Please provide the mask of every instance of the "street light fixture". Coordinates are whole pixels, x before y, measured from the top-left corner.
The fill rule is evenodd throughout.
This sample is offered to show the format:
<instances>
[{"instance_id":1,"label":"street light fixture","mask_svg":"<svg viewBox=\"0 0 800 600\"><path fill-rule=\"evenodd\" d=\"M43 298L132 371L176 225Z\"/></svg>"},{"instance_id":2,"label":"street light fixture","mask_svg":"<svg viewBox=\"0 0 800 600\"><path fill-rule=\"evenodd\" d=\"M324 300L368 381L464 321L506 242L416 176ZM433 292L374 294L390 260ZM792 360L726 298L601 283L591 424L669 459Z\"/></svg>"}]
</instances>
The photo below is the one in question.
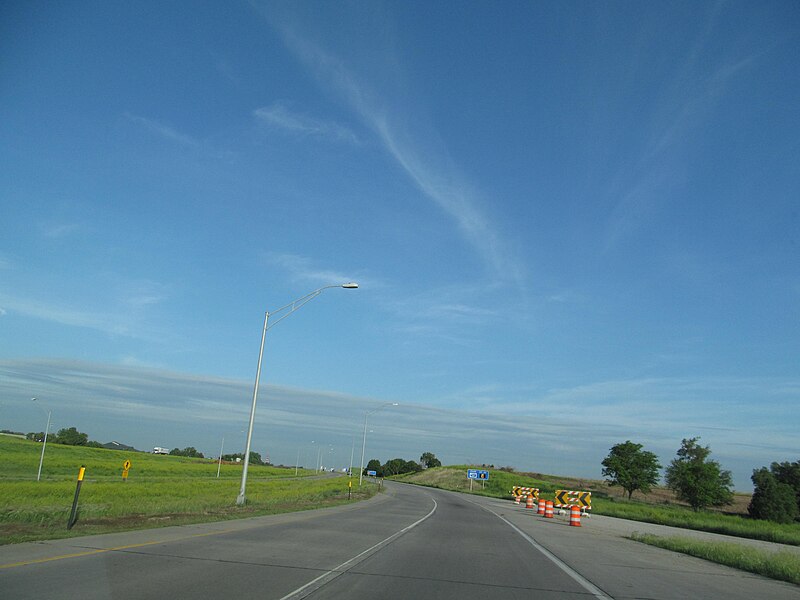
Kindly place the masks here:
<instances>
[{"instance_id":1,"label":"street light fixture","mask_svg":"<svg viewBox=\"0 0 800 600\"><path fill-rule=\"evenodd\" d=\"M42 409L47 415L47 423L46 428L44 434L43 445L37 476L37 481L40 481L41 473L43 464L43 460L45 452L47 439L48 436L51 418L51 411L44 408L40 403L39 408ZM36 403L37 398L33 396L32 401Z\"/></svg>"},{"instance_id":2,"label":"street light fixture","mask_svg":"<svg viewBox=\"0 0 800 600\"><path fill-rule=\"evenodd\" d=\"M318 296L326 289L333 288L358 289L358 283L351 282L343 284L324 286L272 312L266 311L263 328L252 402L249 421L240 491L235 503L240 506L246 504L246 498L245 494L252 436L263 355L266 333L269 328L275 325ZM285 311L289 311L272 323L268 325L269 317Z\"/></svg>"},{"instance_id":3,"label":"street light fixture","mask_svg":"<svg viewBox=\"0 0 800 600\"><path fill-rule=\"evenodd\" d=\"M367 430L367 419L368 415L375 413L381 410L386 407L391 406L398 406L398 403L387 402L377 408L372 410L365 413L364 422L364 429L362 445L361 462L361 467L359 477L359 487L361 486L363 477L364 466L365 450Z\"/></svg>"}]
</instances>

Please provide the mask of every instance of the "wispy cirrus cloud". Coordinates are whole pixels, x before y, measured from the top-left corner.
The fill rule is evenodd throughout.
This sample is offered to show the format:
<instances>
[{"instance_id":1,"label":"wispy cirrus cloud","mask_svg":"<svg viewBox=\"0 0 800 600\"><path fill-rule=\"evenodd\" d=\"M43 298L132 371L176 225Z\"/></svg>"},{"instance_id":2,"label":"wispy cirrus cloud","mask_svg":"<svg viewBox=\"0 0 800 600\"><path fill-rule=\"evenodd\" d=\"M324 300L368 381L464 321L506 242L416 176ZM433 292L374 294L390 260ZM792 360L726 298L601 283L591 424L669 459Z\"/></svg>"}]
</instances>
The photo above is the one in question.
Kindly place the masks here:
<instances>
[{"instance_id":1,"label":"wispy cirrus cloud","mask_svg":"<svg viewBox=\"0 0 800 600\"><path fill-rule=\"evenodd\" d=\"M56 303L29 297L0 293L0 302L6 314L23 316L68 326L89 329L109 334L144 340L164 340L164 332L154 332L146 323L150 309L165 300L167 295L164 287L154 282L149 281L129 280L106 285L114 291L102 301L102 309L90 307L75 308L67 298L62 298Z\"/></svg>"},{"instance_id":2,"label":"wispy cirrus cloud","mask_svg":"<svg viewBox=\"0 0 800 600\"><path fill-rule=\"evenodd\" d=\"M117 335L130 335L137 338L136 329L127 327L124 320L109 314L105 314L95 311L71 309L62 303L52 304L32 299L0 294L0 300L7 313L14 313L28 317L54 322L63 325L88 328Z\"/></svg>"},{"instance_id":3,"label":"wispy cirrus cloud","mask_svg":"<svg viewBox=\"0 0 800 600\"><path fill-rule=\"evenodd\" d=\"M429 200L433 202L451 218L461 233L489 267L495 279L523 284L525 277L525 266L512 252L487 213L480 195L460 172L448 155L445 145L436 131L419 125L417 117L388 109L386 101L379 96L338 58L302 36L285 24L273 24L281 34L287 46L319 81L321 85L339 95L375 134L387 152Z\"/></svg>"},{"instance_id":4,"label":"wispy cirrus cloud","mask_svg":"<svg viewBox=\"0 0 800 600\"><path fill-rule=\"evenodd\" d=\"M135 115L127 112L123 114L128 120L142 126L151 132L167 140L188 148L198 148L202 145L198 140L188 135L182 133L171 126L155 120L146 117Z\"/></svg>"},{"instance_id":5,"label":"wispy cirrus cloud","mask_svg":"<svg viewBox=\"0 0 800 600\"><path fill-rule=\"evenodd\" d=\"M364 278L346 274L342 272L318 266L313 259L296 254L269 252L264 255L264 259L268 264L279 267L289 272L294 280L301 281L308 281L325 285L329 284L346 283L354 280L358 283L363 284Z\"/></svg>"},{"instance_id":6,"label":"wispy cirrus cloud","mask_svg":"<svg viewBox=\"0 0 800 600\"><path fill-rule=\"evenodd\" d=\"M48 222L40 224L39 228L43 236L47 238L56 239L67 237L81 230L81 225L70 222Z\"/></svg>"},{"instance_id":7,"label":"wispy cirrus cloud","mask_svg":"<svg viewBox=\"0 0 800 600\"><path fill-rule=\"evenodd\" d=\"M611 212L606 229L604 249L607 251L626 239L648 221L652 220L670 193L671 186L679 179L683 170L682 163L687 147L693 143L693 133L713 116L713 111L737 79L753 68L769 49L763 49L749 55L720 63L706 56L703 50L717 16L711 14L706 31L699 36L691 50L687 52L685 61L677 67L671 81L666 84L659 101L653 104L650 126L644 129L650 133L644 140L641 155L633 168L624 167L634 175L624 177L624 182L617 191L619 198ZM698 83L688 86L686 81Z\"/></svg>"},{"instance_id":8,"label":"wispy cirrus cloud","mask_svg":"<svg viewBox=\"0 0 800 600\"><path fill-rule=\"evenodd\" d=\"M343 142L356 144L360 142L355 133L350 129L333 121L326 121L295 112L289 110L283 103L276 102L271 105L260 108L254 111L254 115L263 123L269 126L304 136L316 136Z\"/></svg>"}]
</instances>

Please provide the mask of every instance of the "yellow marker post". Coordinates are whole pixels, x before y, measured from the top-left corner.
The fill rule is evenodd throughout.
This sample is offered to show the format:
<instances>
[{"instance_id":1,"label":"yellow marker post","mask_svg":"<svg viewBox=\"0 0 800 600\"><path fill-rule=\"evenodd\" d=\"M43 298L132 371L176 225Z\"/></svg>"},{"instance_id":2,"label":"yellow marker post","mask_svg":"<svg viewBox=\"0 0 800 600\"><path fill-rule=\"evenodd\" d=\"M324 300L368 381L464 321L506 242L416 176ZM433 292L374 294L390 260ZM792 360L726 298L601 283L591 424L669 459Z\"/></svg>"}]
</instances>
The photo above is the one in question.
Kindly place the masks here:
<instances>
[{"instance_id":1,"label":"yellow marker post","mask_svg":"<svg viewBox=\"0 0 800 600\"><path fill-rule=\"evenodd\" d=\"M122 474L123 482L127 482L128 474L129 470L131 466L131 461L129 460L125 460L123 464L123 470Z\"/></svg>"},{"instance_id":2,"label":"yellow marker post","mask_svg":"<svg viewBox=\"0 0 800 600\"><path fill-rule=\"evenodd\" d=\"M72 528L77 520L77 510L79 495L82 483L84 478L85 472L85 466L81 466L79 472L77 482L76 490L72 507L71 513L68 521L67 528L69 531Z\"/></svg>"}]
</instances>

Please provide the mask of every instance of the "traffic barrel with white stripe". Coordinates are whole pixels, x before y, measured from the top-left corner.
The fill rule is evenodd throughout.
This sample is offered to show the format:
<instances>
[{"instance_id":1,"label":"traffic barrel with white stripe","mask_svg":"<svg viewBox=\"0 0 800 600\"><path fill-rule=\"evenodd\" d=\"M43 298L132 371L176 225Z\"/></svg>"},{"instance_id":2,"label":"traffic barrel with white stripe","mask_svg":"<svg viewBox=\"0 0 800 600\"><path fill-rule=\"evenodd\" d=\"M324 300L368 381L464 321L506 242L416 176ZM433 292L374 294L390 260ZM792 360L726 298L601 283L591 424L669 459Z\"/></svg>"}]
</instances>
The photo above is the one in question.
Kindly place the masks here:
<instances>
[{"instance_id":1,"label":"traffic barrel with white stripe","mask_svg":"<svg viewBox=\"0 0 800 600\"><path fill-rule=\"evenodd\" d=\"M547 501L546 504L545 518L554 518L554 503L551 501Z\"/></svg>"},{"instance_id":2,"label":"traffic barrel with white stripe","mask_svg":"<svg viewBox=\"0 0 800 600\"><path fill-rule=\"evenodd\" d=\"M581 527L581 512L578 506L574 505L570 507L570 520L569 525L575 527Z\"/></svg>"}]
</instances>

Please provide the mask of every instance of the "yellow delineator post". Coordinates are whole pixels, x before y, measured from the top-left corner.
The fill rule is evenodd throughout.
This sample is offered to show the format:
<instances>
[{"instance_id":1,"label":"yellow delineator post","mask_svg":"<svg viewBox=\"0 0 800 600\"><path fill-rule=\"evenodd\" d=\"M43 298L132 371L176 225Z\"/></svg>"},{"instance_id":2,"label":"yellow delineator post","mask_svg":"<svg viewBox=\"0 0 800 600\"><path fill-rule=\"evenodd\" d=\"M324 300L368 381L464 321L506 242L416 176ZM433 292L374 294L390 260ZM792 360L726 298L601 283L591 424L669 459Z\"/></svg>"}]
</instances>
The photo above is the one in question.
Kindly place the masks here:
<instances>
[{"instance_id":1,"label":"yellow delineator post","mask_svg":"<svg viewBox=\"0 0 800 600\"><path fill-rule=\"evenodd\" d=\"M67 528L69 531L72 528L77 520L77 508L80 490L84 478L85 470L85 466L81 466L79 472L77 482L76 490L72 507L71 513L68 521Z\"/></svg>"}]
</instances>

